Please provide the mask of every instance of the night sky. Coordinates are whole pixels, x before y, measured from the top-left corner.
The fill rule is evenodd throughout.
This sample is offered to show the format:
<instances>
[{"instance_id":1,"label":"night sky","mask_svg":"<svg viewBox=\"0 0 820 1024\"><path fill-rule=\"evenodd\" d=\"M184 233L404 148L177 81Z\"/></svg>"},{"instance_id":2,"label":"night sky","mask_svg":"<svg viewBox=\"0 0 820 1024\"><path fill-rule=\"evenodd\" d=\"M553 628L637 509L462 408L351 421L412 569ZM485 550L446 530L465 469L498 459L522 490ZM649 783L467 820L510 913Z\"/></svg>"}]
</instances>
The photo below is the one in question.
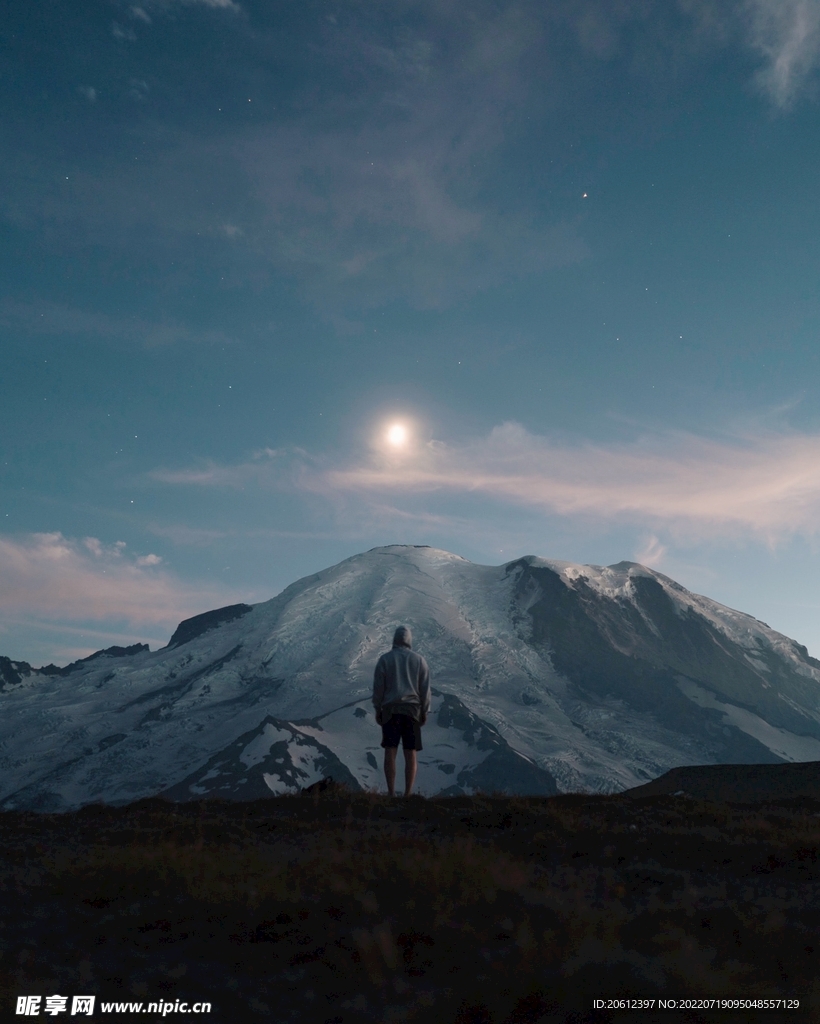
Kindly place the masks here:
<instances>
[{"instance_id":1,"label":"night sky","mask_svg":"<svg viewBox=\"0 0 820 1024\"><path fill-rule=\"evenodd\" d=\"M0 39L0 654L34 663L66 662L112 644L165 644L178 620L220 605L271 598L290 582L378 544L430 544L491 565L526 554L597 564L639 560L694 590L759 617L820 655L820 286L820 0L567 0L493 3L486 0L141 0L5 0Z\"/></svg>"}]
</instances>

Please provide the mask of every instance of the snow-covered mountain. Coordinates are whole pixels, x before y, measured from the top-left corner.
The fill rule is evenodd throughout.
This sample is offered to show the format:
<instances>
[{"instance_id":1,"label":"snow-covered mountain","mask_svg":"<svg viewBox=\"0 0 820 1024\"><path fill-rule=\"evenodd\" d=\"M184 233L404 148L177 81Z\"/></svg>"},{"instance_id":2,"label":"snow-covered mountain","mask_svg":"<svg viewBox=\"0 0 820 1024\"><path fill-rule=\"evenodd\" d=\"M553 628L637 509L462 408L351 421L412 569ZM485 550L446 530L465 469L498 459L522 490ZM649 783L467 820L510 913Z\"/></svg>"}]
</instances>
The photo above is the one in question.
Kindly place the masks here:
<instances>
[{"instance_id":1,"label":"snow-covered mountain","mask_svg":"<svg viewBox=\"0 0 820 1024\"><path fill-rule=\"evenodd\" d=\"M0 660L0 807L66 810L92 801L123 802L162 792L181 800L206 795L240 799L297 790L327 774L354 787L384 789L380 737L370 700L373 668L399 623L409 625L431 669L434 708L423 733L417 788L426 795L484 790L545 794L575 790L611 792L639 785L678 765L820 760L820 664L802 647L756 619L689 592L662 574L628 561L602 568L527 556L497 567L477 565L447 552L426 547L393 546L373 549L297 582L270 601L212 611L182 622L166 648L151 653L145 645L109 649L62 669Z\"/></svg>"}]
</instances>

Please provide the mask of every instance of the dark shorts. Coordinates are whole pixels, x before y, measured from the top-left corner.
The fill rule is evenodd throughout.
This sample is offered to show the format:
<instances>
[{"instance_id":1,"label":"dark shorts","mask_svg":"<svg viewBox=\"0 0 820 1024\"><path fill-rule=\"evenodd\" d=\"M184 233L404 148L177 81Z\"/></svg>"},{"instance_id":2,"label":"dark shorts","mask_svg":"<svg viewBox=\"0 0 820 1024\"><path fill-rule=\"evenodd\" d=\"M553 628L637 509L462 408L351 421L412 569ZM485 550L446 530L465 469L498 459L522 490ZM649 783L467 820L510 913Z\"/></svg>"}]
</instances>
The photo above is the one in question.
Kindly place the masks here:
<instances>
[{"instance_id":1,"label":"dark shorts","mask_svg":"<svg viewBox=\"0 0 820 1024\"><path fill-rule=\"evenodd\" d=\"M380 745L384 748L397 748L401 739L404 750L422 750L421 725L408 715L402 714L392 714L387 723L382 726L383 739Z\"/></svg>"}]
</instances>

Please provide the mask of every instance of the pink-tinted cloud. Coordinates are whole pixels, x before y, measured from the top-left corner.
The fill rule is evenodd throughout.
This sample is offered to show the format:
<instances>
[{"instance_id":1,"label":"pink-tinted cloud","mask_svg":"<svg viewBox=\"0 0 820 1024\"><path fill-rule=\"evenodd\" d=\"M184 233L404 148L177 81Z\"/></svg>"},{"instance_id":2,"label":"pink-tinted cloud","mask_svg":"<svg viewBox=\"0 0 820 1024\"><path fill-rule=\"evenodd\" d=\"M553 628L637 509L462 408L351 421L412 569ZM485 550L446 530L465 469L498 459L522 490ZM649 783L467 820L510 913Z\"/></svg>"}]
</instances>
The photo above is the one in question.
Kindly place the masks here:
<instances>
[{"instance_id":1,"label":"pink-tinted cloud","mask_svg":"<svg viewBox=\"0 0 820 1024\"><path fill-rule=\"evenodd\" d=\"M453 446L437 442L420 446L403 457L397 455L304 478L316 490L359 493L370 495L431 493L477 495L562 516L587 516L609 520L617 518L653 526L680 527L701 533L730 528L762 535L771 541L786 533L815 533L820 519L820 437L808 435L771 435L720 441L682 434L667 435L629 444L559 444L530 433L513 422L495 428L486 439Z\"/></svg>"},{"instance_id":2,"label":"pink-tinted cloud","mask_svg":"<svg viewBox=\"0 0 820 1024\"><path fill-rule=\"evenodd\" d=\"M370 521L395 518L403 509L417 517L419 497L425 501L424 515L440 516L435 501L458 499L457 517L471 518L470 506L464 502L472 497L573 519L580 517L635 524L648 532L669 528L701 538L731 530L773 542L789 534L814 535L820 523L820 435L764 433L718 441L680 432L657 435L630 443L560 443L531 433L516 423L505 423L483 438L460 444L412 441L403 450L389 451L379 441L368 458L334 469L302 452L260 452L247 462L225 466L212 463L200 469L155 471L153 478L164 483L208 487L285 489L326 497L339 509L343 496L346 514ZM647 558L662 558L662 546L648 542ZM440 522L452 521L452 507Z\"/></svg>"},{"instance_id":3,"label":"pink-tinted cloud","mask_svg":"<svg viewBox=\"0 0 820 1024\"><path fill-rule=\"evenodd\" d=\"M182 582L161 565L161 559L153 553L131 557L122 542L106 546L94 537L79 541L68 539L60 533L41 533L0 537L0 616L17 620L49 620L65 623L111 622L126 623L131 630L147 629L168 635L180 620L219 605L248 599L224 588Z\"/></svg>"}]
</instances>

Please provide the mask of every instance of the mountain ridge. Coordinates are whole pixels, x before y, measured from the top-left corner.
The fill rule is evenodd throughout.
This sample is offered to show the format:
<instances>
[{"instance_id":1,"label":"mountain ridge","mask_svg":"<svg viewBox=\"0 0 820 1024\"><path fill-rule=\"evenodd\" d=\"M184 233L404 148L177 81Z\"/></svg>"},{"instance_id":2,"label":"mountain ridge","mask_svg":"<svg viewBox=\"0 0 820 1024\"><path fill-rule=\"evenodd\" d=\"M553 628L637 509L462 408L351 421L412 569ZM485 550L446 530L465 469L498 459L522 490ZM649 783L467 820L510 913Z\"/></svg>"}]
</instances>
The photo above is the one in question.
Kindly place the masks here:
<instances>
[{"instance_id":1,"label":"mountain ridge","mask_svg":"<svg viewBox=\"0 0 820 1024\"><path fill-rule=\"evenodd\" d=\"M101 651L66 670L36 670L5 658L0 663L4 715L0 724L1 806L64 810L98 800L119 803L155 794L219 790L233 800L262 783L274 794L314 783L330 763L342 765L359 788L382 787L380 734L370 701L373 665L399 623L409 625L431 669L436 695L419 759L418 791L429 794L493 789L506 792L615 792L642 785L683 764L769 763L820 760L820 664L800 645L752 617L695 594L657 571L633 562L588 566L530 555L496 566L479 566L455 554L428 547L393 545L375 548L297 581L267 602L216 609L183 621L166 648L116 655ZM257 762L245 750L265 746L269 747Z\"/></svg>"}]
</instances>

